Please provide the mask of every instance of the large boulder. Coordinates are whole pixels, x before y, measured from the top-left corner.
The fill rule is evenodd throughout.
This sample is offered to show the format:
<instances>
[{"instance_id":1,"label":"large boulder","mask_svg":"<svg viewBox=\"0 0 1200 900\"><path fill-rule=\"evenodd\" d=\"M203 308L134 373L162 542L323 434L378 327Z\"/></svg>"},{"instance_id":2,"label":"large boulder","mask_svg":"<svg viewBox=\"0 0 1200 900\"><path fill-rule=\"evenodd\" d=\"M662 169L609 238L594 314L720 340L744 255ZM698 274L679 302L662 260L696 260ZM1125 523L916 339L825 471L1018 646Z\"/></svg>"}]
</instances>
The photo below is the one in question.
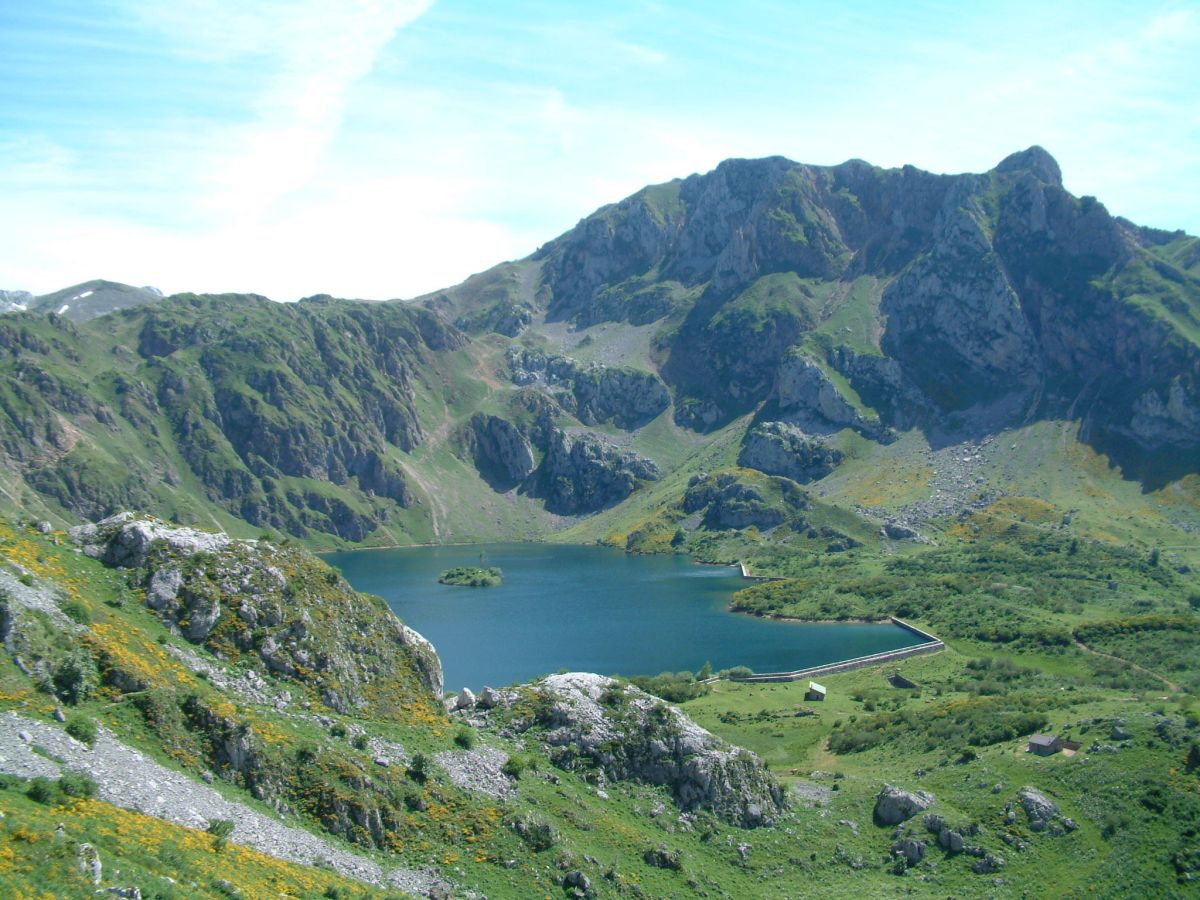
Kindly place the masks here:
<instances>
[{"instance_id":1,"label":"large boulder","mask_svg":"<svg viewBox=\"0 0 1200 900\"><path fill-rule=\"evenodd\" d=\"M668 787L681 810L708 810L724 820L746 828L772 823L785 806L784 793L756 755L722 741L690 720L683 712L636 688L602 676L585 673L551 675L530 687L536 696L532 714L521 715L513 706L515 730L536 734L556 764L565 769L598 769L609 780L629 780Z\"/></svg>"},{"instance_id":2,"label":"large boulder","mask_svg":"<svg viewBox=\"0 0 1200 900\"><path fill-rule=\"evenodd\" d=\"M931 794L923 791L912 792L886 784L877 796L874 811L875 822L884 825L896 825L907 820L929 808L936 798Z\"/></svg>"}]
</instances>

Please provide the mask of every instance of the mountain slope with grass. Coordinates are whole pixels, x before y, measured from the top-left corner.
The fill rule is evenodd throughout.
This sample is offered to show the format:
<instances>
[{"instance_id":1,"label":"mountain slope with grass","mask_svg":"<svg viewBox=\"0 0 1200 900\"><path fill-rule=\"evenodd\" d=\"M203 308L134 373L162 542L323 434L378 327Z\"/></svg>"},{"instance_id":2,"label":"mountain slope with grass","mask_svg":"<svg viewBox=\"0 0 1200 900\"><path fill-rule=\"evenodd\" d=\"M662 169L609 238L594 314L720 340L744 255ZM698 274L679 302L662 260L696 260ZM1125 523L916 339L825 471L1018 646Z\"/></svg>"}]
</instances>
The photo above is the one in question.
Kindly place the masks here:
<instances>
[{"instance_id":1,"label":"mountain slope with grass","mask_svg":"<svg viewBox=\"0 0 1200 900\"><path fill-rule=\"evenodd\" d=\"M66 533L9 524L0 526L0 883L11 896L137 889L143 897L330 896L648 897L696 893L735 898L796 895L1017 897L1038 890L1125 897L1132 888L1154 896L1186 895L1200 870L1200 737L1190 645L1162 639L1183 626L1196 629L1197 579L1100 548L1048 541L1029 524L988 541L990 522L979 517L976 548L893 562L872 575L859 563L754 586L738 599L748 608L827 618L898 608L947 637L942 653L825 677L826 700L805 700L806 684L699 683L686 673L638 682L684 700L675 709L630 684L580 672L440 701L440 669L434 649L296 544L241 540L125 515ZM1037 756L1024 749L1034 731L1073 741L1074 755ZM1005 609L987 628L981 610ZM1120 588L1094 583L1101 568Z\"/></svg>"},{"instance_id":2,"label":"mountain slope with grass","mask_svg":"<svg viewBox=\"0 0 1200 900\"><path fill-rule=\"evenodd\" d=\"M810 507L831 510L809 529L828 545L940 539L961 515L1010 495L1045 502L1084 538L1182 551L1200 524L1200 296L1194 237L1144 228L1110 215L1096 199L1069 195L1052 156L1033 146L983 174L936 175L911 167L886 171L859 161L819 168L778 158L728 161L709 173L651 187L597 212L523 261L507 263L412 303L369 304L318 296L286 306L257 297L177 295L81 321L29 311L0 317L0 487L7 506L64 525L133 508L242 534L291 534L318 548L512 537L616 540L674 519L672 531L787 533L795 509L726 516L686 509L691 477L744 478L742 468L798 483ZM91 282L59 293L98 297L123 286Z\"/></svg>"}]
</instances>

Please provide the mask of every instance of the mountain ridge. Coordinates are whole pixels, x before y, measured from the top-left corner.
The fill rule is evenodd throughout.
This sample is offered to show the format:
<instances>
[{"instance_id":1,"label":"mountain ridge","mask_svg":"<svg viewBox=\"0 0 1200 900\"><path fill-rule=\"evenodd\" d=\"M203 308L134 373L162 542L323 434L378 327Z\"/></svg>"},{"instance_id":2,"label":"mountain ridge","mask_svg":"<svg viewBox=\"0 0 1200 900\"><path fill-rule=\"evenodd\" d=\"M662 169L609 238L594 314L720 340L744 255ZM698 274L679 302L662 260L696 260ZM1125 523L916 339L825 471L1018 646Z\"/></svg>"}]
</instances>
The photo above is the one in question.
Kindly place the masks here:
<instances>
[{"instance_id":1,"label":"mountain ridge","mask_svg":"<svg viewBox=\"0 0 1200 900\"><path fill-rule=\"evenodd\" d=\"M27 312L3 318L6 453L15 505L95 519L133 505L231 527L275 528L313 540L402 543L514 533L551 535L643 493L682 496L671 473L732 426L742 447L731 456L810 483L819 495L857 465L913 432L933 452L1047 423L1110 461L1111 475L1157 494L1197 476L1200 462L1200 240L1112 218L1098 201L1067 194L1053 156L1036 146L1010 155L987 174L937 175L910 166L883 170L857 159L824 168L777 158L726 161L711 172L650 186L593 214L533 253L411 302L364 303L319 297L281 306L256 297L175 295L74 325ZM148 473L122 469L122 455L145 461Z\"/></svg>"}]
</instances>

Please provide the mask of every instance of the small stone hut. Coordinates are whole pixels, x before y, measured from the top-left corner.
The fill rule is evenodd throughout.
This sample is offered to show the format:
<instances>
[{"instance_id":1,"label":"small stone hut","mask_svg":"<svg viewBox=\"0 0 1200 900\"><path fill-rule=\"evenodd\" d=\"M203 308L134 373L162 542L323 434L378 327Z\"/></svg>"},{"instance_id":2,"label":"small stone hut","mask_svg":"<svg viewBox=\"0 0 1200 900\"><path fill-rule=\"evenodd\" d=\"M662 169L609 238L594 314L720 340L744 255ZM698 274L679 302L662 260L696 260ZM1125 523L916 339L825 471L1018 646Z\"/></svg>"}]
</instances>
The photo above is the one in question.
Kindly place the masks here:
<instances>
[{"instance_id":1,"label":"small stone hut","mask_svg":"<svg viewBox=\"0 0 1200 900\"><path fill-rule=\"evenodd\" d=\"M1055 736L1039 734L1036 734L1029 737L1027 750L1038 755L1047 756L1060 752L1062 748L1062 743L1059 737Z\"/></svg>"},{"instance_id":2,"label":"small stone hut","mask_svg":"<svg viewBox=\"0 0 1200 900\"><path fill-rule=\"evenodd\" d=\"M803 698L808 701L821 701L825 699L826 695L826 688L822 685L810 680L808 688Z\"/></svg>"}]
</instances>

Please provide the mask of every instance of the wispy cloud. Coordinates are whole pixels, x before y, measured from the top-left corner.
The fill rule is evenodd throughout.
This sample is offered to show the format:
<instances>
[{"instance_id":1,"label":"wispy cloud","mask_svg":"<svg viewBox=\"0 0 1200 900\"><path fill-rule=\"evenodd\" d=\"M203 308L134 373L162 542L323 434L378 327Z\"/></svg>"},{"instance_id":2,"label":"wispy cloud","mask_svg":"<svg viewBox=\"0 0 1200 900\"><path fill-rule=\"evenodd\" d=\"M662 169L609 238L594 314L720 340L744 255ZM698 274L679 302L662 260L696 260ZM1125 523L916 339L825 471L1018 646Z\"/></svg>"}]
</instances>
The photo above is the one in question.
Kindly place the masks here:
<instances>
[{"instance_id":1,"label":"wispy cloud","mask_svg":"<svg viewBox=\"0 0 1200 900\"><path fill-rule=\"evenodd\" d=\"M709 169L726 157L778 154L822 164L857 156L885 166L910 163L940 171L981 170L1030 143L1042 143L1060 158L1068 185L1147 225L1197 227L1195 157L1200 148L1200 87L1193 76L1200 49L1200 14L1189 5L1135 7L1080 0L1051 5L1015 0L1013 9L972 8L915 0L901 12L882 2L831 11L821 4L748 0L740 7L618 0L599 5L562 5L545 0L431 5L427 0L111 0L123 14L100 19L83 0L55 0L76 14L42 17L32 4L19 42L0 33L0 78L21 88L0 99L0 184L7 208L0 220L0 287L47 290L97 275L176 290L256 290L284 300L319 291L365 297L408 296L445 286L500 260L526 254L594 209L650 183Z\"/></svg>"},{"instance_id":2,"label":"wispy cloud","mask_svg":"<svg viewBox=\"0 0 1200 900\"><path fill-rule=\"evenodd\" d=\"M312 0L247 3L236 0L175 0L165 4L136 4L130 9L148 25L161 30L179 50L218 65L249 58L261 74L261 86L251 101L250 120L206 136L212 152L207 203L212 210L247 221L259 216L269 204L308 182L316 172L323 155L338 132L347 91L372 69L379 54L402 28L427 11L433 0Z\"/></svg>"}]
</instances>

